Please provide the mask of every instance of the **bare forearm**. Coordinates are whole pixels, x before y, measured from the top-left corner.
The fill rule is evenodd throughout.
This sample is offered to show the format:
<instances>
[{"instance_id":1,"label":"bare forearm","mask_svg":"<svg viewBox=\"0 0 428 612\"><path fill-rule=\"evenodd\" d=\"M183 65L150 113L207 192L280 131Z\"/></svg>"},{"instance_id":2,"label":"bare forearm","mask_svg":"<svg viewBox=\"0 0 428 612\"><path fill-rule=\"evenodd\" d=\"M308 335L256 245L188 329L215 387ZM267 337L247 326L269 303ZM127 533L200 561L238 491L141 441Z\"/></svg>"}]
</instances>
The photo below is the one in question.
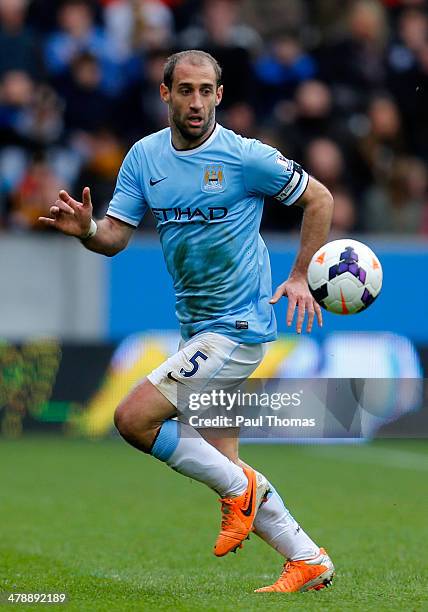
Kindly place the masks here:
<instances>
[{"instance_id":1,"label":"bare forearm","mask_svg":"<svg viewBox=\"0 0 428 612\"><path fill-rule=\"evenodd\" d=\"M49 208L50 217L39 217L39 222L46 226L56 229L66 235L80 239L82 243L88 250L108 256L113 256L125 248L135 228L131 225L118 219L106 216L95 224L92 219L93 209L89 187L84 187L82 194L82 199L81 203L64 190L60 190L55 204ZM92 237L82 238L89 235Z\"/></svg>"},{"instance_id":2,"label":"bare forearm","mask_svg":"<svg viewBox=\"0 0 428 612\"><path fill-rule=\"evenodd\" d=\"M125 248L128 241L127 237L118 225L107 216L102 219L96 221L97 227L96 234L90 238L81 240L82 244L89 250L98 253L103 254L109 257L115 255Z\"/></svg>"},{"instance_id":3,"label":"bare forearm","mask_svg":"<svg viewBox=\"0 0 428 612\"><path fill-rule=\"evenodd\" d=\"M333 200L331 195L327 189L318 183L315 188L305 201L300 240L300 248L295 262L292 269L290 276L302 276L306 278L307 270L308 266L313 255L327 241L330 228L333 209Z\"/></svg>"},{"instance_id":4,"label":"bare forearm","mask_svg":"<svg viewBox=\"0 0 428 612\"><path fill-rule=\"evenodd\" d=\"M288 305L286 319L289 327L292 323L296 308L298 313L296 325L297 333L301 333L305 314L308 313L307 332L311 332L315 314L319 325L322 326L322 317L321 308L310 293L307 281L307 269L313 255L327 240L330 227L333 209L333 199L329 191L311 176L305 192L297 202L304 208L304 214L301 231L300 248L295 262L288 279L279 285L269 303L274 304L284 296L288 297Z\"/></svg>"}]
</instances>

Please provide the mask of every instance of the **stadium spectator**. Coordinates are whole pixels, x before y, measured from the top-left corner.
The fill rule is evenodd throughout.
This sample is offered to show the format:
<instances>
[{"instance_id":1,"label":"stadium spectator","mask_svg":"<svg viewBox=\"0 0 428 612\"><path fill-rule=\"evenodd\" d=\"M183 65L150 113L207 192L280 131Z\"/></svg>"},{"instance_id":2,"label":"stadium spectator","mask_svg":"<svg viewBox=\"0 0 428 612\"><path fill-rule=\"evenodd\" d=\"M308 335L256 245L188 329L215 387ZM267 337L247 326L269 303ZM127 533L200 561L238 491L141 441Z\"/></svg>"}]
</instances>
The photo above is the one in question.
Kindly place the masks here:
<instances>
[{"instance_id":1,"label":"stadium spectator","mask_svg":"<svg viewBox=\"0 0 428 612\"><path fill-rule=\"evenodd\" d=\"M373 98L368 108L367 114L369 122L369 127L365 136L360 139L359 150L368 175L372 181L383 181L389 178L392 166L397 156L406 152L406 145L402 127L401 119L398 107L390 97L383 95L378 95Z\"/></svg>"},{"instance_id":2,"label":"stadium spectator","mask_svg":"<svg viewBox=\"0 0 428 612\"><path fill-rule=\"evenodd\" d=\"M389 177L384 186L379 183L371 187L366 194L365 204L367 225L366 229L375 232L417 234L423 232L428 233L427 223L428 219L428 180L426 166L419 158L405 157L400 157L395 160Z\"/></svg>"},{"instance_id":3,"label":"stadium spectator","mask_svg":"<svg viewBox=\"0 0 428 612\"><path fill-rule=\"evenodd\" d=\"M12 194L11 200L12 206L10 217L10 223L13 228L18 229L32 229L41 230L45 229L36 221L41 214L47 214L49 210L49 203L55 200L58 192L63 186L62 180L55 174L51 166L42 158L35 158L31 163L22 179Z\"/></svg>"},{"instance_id":4,"label":"stadium spectator","mask_svg":"<svg viewBox=\"0 0 428 612\"><path fill-rule=\"evenodd\" d=\"M62 106L58 96L52 88L42 83L35 83L26 72L18 71L11 71L6 73L0 81L0 139L4 145L19 144L25 148L31 149L41 146L47 146L57 141L61 134L63 127Z\"/></svg>"},{"instance_id":5,"label":"stadium spectator","mask_svg":"<svg viewBox=\"0 0 428 612\"><path fill-rule=\"evenodd\" d=\"M116 0L104 3L104 19L108 36L114 43L117 50L126 57L140 51L149 51L171 46L174 35L174 18L171 10L165 3L158 0Z\"/></svg>"},{"instance_id":6,"label":"stadium spectator","mask_svg":"<svg viewBox=\"0 0 428 612\"><path fill-rule=\"evenodd\" d=\"M264 0L261 2L258 0L246 0L242 6L242 14L244 21L250 25L262 36L264 40L269 40L278 35L283 35L284 33L295 32L304 33L308 23L308 13L306 2L301 0L287 0L286 9L284 11L284 4L275 0ZM311 5L313 4L313 0L311 0Z\"/></svg>"},{"instance_id":7,"label":"stadium spectator","mask_svg":"<svg viewBox=\"0 0 428 612\"><path fill-rule=\"evenodd\" d=\"M79 129L89 133L96 130L112 121L112 109L113 105L111 97L105 94L102 85L102 70L98 59L86 51L74 56L69 68L55 81L57 88L63 99L65 106L65 120L68 132L72 133Z\"/></svg>"},{"instance_id":8,"label":"stadium spectator","mask_svg":"<svg viewBox=\"0 0 428 612\"><path fill-rule=\"evenodd\" d=\"M408 51L413 54L417 53L420 50L428 43L428 19L426 13L422 10L413 8L405 11L400 15L398 26L398 36L402 43L405 47L404 51Z\"/></svg>"},{"instance_id":9,"label":"stadium spectator","mask_svg":"<svg viewBox=\"0 0 428 612\"><path fill-rule=\"evenodd\" d=\"M240 22L240 13L242 4L240 0L205 0L199 22L199 24L191 26L182 33L180 41L183 45L188 46L194 45L196 47L205 46L213 44L220 47L232 47L245 49L253 55L257 54L262 49L262 41L260 35L252 28Z\"/></svg>"},{"instance_id":10,"label":"stadium spectator","mask_svg":"<svg viewBox=\"0 0 428 612\"><path fill-rule=\"evenodd\" d=\"M117 50L108 38L103 28L98 27L95 22L94 12L89 4L83 0L67 0L58 8L58 20L59 28L48 36L45 45L45 63L50 74L54 76L62 74L71 68L74 59L79 55L86 52L94 56L100 63L102 75L102 87L105 93L118 95L126 85L131 76L131 68L118 54Z\"/></svg>"},{"instance_id":11,"label":"stadium spectator","mask_svg":"<svg viewBox=\"0 0 428 612\"><path fill-rule=\"evenodd\" d=\"M398 20L397 34L389 49L388 58L388 85L399 107L403 117L403 121L411 147L419 154L428 158L426 143L428 136L428 116L426 112L426 94L428 82L428 64L424 59L428 45L428 17L422 10L408 9L401 14Z\"/></svg>"},{"instance_id":12,"label":"stadium spectator","mask_svg":"<svg viewBox=\"0 0 428 612\"><path fill-rule=\"evenodd\" d=\"M356 206L351 192L344 188L339 188L332 191L335 204L333 214L331 230L332 234L340 238L356 229L357 221Z\"/></svg>"},{"instance_id":13,"label":"stadium spectator","mask_svg":"<svg viewBox=\"0 0 428 612\"><path fill-rule=\"evenodd\" d=\"M59 5L63 0L57 1L59 0L27 0L28 8L27 17L27 21L31 28L37 32L42 39L57 28L57 21L56 19Z\"/></svg>"},{"instance_id":14,"label":"stadium spectator","mask_svg":"<svg viewBox=\"0 0 428 612\"><path fill-rule=\"evenodd\" d=\"M369 96L384 85L386 79L385 58L385 50L388 38L388 25L385 11L377 0L358 0L350 5L347 22L347 26L340 35L336 35L332 40L321 46L318 53L319 57L321 78L334 86L337 104L348 112L363 108Z\"/></svg>"},{"instance_id":15,"label":"stadium spectator","mask_svg":"<svg viewBox=\"0 0 428 612\"><path fill-rule=\"evenodd\" d=\"M314 59L304 49L297 38L289 35L276 38L269 46L266 51L255 63L255 71L258 87L257 91L259 102L263 104L263 112L270 112L282 98L291 98L298 84L312 78L316 75L317 69Z\"/></svg>"},{"instance_id":16,"label":"stadium spectator","mask_svg":"<svg viewBox=\"0 0 428 612\"><path fill-rule=\"evenodd\" d=\"M120 166L126 153L126 150L112 130L107 128L102 128L88 136L85 141L85 159L82 165L79 175L75 182L77 190L82 191L87 184L91 184L91 191L94 197L95 209L95 216L100 217L104 215L109 203L116 180L117 174Z\"/></svg>"},{"instance_id":17,"label":"stadium spectator","mask_svg":"<svg viewBox=\"0 0 428 612\"><path fill-rule=\"evenodd\" d=\"M350 137L342 117L334 111L332 92L326 84L318 80L309 80L299 85L295 93L293 111L285 120L284 133L285 139L289 141L297 158L302 159L303 151L308 142L316 138L330 138L343 147L347 145Z\"/></svg>"},{"instance_id":18,"label":"stadium spectator","mask_svg":"<svg viewBox=\"0 0 428 612\"><path fill-rule=\"evenodd\" d=\"M224 108L235 103L249 100L253 90L253 74L252 61L262 48L262 41L260 35L252 28L240 22L240 16L241 4L240 0L205 0L198 22L182 32L178 39L180 49L192 48L203 49L216 57L223 69L223 82L227 94L223 102Z\"/></svg>"},{"instance_id":19,"label":"stadium spectator","mask_svg":"<svg viewBox=\"0 0 428 612\"><path fill-rule=\"evenodd\" d=\"M38 40L36 34L27 27L25 23L28 1L26 0L0 0L0 76L9 71L14 70L26 72L33 77L40 76L42 69L41 58L38 49L39 49Z\"/></svg>"},{"instance_id":20,"label":"stadium spectator","mask_svg":"<svg viewBox=\"0 0 428 612\"><path fill-rule=\"evenodd\" d=\"M63 132L64 127L63 106L62 102L56 91L49 85L38 81L36 85L30 106L23 122L22 129L26 134L34 143L42 148L48 147L58 142Z\"/></svg>"},{"instance_id":21,"label":"stadium spectator","mask_svg":"<svg viewBox=\"0 0 428 612\"><path fill-rule=\"evenodd\" d=\"M327 186L331 192L341 188L345 180L345 161L341 150L337 144L331 140L326 138L316 138L307 146L305 154L305 165L309 171Z\"/></svg>"},{"instance_id":22,"label":"stadium spectator","mask_svg":"<svg viewBox=\"0 0 428 612\"><path fill-rule=\"evenodd\" d=\"M256 130L256 116L253 108L250 104L243 102L237 102L228 108L224 115L224 122L228 127L244 137L253 137Z\"/></svg>"},{"instance_id":23,"label":"stadium spectator","mask_svg":"<svg viewBox=\"0 0 428 612\"><path fill-rule=\"evenodd\" d=\"M166 127L168 122L167 109L165 105L161 103L159 96L159 84L162 80L164 63L169 54L167 50L158 49L147 52L144 62L144 70L140 78L133 83L120 98L116 106L115 119L115 127L120 130L124 142L131 144L141 137Z\"/></svg>"},{"instance_id":24,"label":"stadium spectator","mask_svg":"<svg viewBox=\"0 0 428 612\"><path fill-rule=\"evenodd\" d=\"M0 133L2 145L13 145L30 146L30 140L26 131L31 106L35 91L35 84L29 75L26 72L17 70L4 73L0 81Z\"/></svg>"}]
</instances>

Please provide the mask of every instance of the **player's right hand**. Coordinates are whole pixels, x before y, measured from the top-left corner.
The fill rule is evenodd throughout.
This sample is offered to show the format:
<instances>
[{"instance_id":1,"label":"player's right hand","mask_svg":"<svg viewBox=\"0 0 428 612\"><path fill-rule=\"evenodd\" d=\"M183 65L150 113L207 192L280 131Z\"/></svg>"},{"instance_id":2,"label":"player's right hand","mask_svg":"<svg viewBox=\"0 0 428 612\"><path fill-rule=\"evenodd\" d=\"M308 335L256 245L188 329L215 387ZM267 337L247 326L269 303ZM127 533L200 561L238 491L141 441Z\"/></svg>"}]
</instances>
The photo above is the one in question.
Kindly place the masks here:
<instances>
[{"instance_id":1,"label":"player's right hand","mask_svg":"<svg viewBox=\"0 0 428 612\"><path fill-rule=\"evenodd\" d=\"M51 217L39 217L39 222L47 226L55 228L65 234L78 237L79 238L85 236L89 230L92 217L92 205L90 191L89 187L84 187L82 194L82 202L79 202L71 197L65 190L61 190L55 204L51 206L49 210Z\"/></svg>"}]
</instances>

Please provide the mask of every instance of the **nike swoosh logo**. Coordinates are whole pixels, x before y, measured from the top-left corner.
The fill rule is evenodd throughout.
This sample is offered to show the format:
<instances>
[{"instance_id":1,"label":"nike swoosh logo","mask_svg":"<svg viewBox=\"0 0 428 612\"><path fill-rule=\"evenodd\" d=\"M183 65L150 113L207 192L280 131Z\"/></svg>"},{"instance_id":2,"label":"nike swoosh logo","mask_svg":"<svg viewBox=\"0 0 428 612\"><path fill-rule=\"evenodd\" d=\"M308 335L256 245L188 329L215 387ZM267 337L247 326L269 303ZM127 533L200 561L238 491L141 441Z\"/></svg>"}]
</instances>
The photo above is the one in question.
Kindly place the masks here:
<instances>
[{"instance_id":1,"label":"nike swoosh logo","mask_svg":"<svg viewBox=\"0 0 428 612\"><path fill-rule=\"evenodd\" d=\"M342 314L349 314L349 311L347 307L345 299L343 293L342 289L340 288L341 301L342 305Z\"/></svg>"},{"instance_id":2,"label":"nike swoosh logo","mask_svg":"<svg viewBox=\"0 0 428 612\"><path fill-rule=\"evenodd\" d=\"M242 514L247 517L251 515L253 503L254 489L254 482L252 478L251 485L251 489L249 497L249 501L246 509L245 510L241 510Z\"/></svg>"},{"instance_id":3,"label":"nike swoosh logo","mask_svg":"<svg viewBox=\"0 0 428 612\"><path fill-rule=\"evenodd\" d=\"M167 178L168 177L164 177L160 179L156 180L154 180L151 176L150 181L150 185L153 186L160 182L161 182Z\"/></svg>"}]
</instances>

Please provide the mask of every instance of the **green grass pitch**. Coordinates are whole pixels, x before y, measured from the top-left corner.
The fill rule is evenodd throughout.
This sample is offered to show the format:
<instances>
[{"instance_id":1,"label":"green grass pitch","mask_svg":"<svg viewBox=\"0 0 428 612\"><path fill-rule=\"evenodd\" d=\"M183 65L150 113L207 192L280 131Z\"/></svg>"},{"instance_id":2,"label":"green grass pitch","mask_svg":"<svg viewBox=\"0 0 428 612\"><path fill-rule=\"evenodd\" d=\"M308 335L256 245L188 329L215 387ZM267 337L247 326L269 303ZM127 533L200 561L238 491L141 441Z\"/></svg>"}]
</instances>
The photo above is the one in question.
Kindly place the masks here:
<instances>
[{"instance_id":1,"label":"green grass pitch","mask_svg":"<svg viewBox=\"0 0 428 612\"><path fill-rule=\"evenodd\" d=\"M184 478L157 461L136 451L118 439L96 442L44 437L0 442L1 488L0 591L37 592L66 592L70 601L63 609L83 611L168 610L205 611L279 609L305 611L428 610L426 575L428 443L391 441L357 446L242 446L242 457L268 475L286 500L291 511L316 541L327 548L338 570L334 586L319 593L253 595L253 589L275 580L281 568L281 558L254 535L237 554L218 559L211 553L220 523L219 505L214 494L200 484ZM16 605L8 608L44 609L48 606Z\"/></svg>"}]
</instances>

